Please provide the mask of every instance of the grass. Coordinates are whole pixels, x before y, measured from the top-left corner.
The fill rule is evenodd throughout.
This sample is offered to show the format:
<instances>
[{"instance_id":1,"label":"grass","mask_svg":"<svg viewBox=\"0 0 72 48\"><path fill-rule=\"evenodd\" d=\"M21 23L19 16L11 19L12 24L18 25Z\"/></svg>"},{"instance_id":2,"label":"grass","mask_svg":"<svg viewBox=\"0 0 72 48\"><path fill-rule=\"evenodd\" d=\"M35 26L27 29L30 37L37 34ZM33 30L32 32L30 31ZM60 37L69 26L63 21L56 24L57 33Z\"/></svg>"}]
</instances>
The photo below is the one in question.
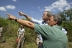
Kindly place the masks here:
<instances>
[{"instance_id":1,"label":"grass","mask_svg":"<svg viewBox=\"0 0 72 48\"><path fill-rule=\"evenodd\" d=\"M25 44L24 47L25 48L37 48L37 46L34 42L30 42L32 43Z\"/></svg>"},{"instance_id":2,"label":"grass","mask_svg":"<svg viewBox=\"0 0 72 48\"><path fill-rule=\"evenodd\" d=\"M4 43L0 43L0 48L16 48L16 37L8 37L10 38L6 38L6 42ZM37 48L37 46L35 42L29 42L31 41L27 42L27 40L24 45L24 48Z\"/></svg>"},{"instance_id":3,"label":"grass","mask_svg":"<svg viewBox=\"0 0 72 48\"><path fill-rule=\"evenodd\" d=\"M15 47L16 43L16 37L9 37L11 38L6 38L6 42L4 43L0 43L0 48L17 48ZM25 42L24 47L25 48L37 48L37 46L35 42ZM68 44L68 48L72 48L72 42L69 42Z\"/></svg>"},{"instance_id":4,"label":"grass","mask_svg":"<svg viewBox=\"0 0 72 48\"><path fill-rule=\"evenodd\" d=\"M69 42L68 44L68 48L72 48L72 42Z\"/></svg>"},{"instance_id":5,"label":"grass","mask_svg":"<svg viewBox=\"0 0 72 48\"><path fill-rule=\"evenodd\" d=\"M14 48L15 40L15 38L13 37L9 37L11 38L7 38L5 43L0 43L0 48Z\"/></svg>"}]
</instances>

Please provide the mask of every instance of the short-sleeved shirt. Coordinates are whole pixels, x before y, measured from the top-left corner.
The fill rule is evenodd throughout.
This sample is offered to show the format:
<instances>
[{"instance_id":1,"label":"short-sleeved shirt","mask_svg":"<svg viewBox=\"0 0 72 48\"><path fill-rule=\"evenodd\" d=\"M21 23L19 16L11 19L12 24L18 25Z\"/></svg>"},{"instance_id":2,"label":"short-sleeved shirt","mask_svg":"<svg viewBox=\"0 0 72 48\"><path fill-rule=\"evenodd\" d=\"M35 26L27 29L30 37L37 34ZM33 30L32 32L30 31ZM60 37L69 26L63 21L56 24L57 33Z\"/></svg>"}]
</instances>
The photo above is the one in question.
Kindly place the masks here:
<instances>
[{"instance_id":1,"label":"short-sleeved shirt","mask_svg":"<svg viewBox=\"0 0 72 48\"><path fill-rule=\"evenodd\" d=\"M67 48L67 47L68 40L66 34L62 32L64 31L61 30L61 27L56 25L51 27L52 26L46 25L41 25L35 24L34 27L35 32L42 35L43 41L43 48Z\"/></svg>"},{"instance_id":2,"label":"short-sleeved shirt","mask_svg":"<svg viewBox=\"0 0 72 48\"><path fill-rule=\"evenodd\" d=\"M31 21L37 24L42 25L47 25L47 22L45 22L42 20L37 20L33 18L32 17Z\"/></svg>"},{"instance_id":3,"label":"short-sleeved shirt","mask_svg":"<svg viewBox=\"0 0 72 48\"><path fill-rule=\"evenodd\" d=\"M19 34L23 34L25 31L25 29L23 28L21 29L20 27L18 30Z\"/></svg>"}]
</instances>

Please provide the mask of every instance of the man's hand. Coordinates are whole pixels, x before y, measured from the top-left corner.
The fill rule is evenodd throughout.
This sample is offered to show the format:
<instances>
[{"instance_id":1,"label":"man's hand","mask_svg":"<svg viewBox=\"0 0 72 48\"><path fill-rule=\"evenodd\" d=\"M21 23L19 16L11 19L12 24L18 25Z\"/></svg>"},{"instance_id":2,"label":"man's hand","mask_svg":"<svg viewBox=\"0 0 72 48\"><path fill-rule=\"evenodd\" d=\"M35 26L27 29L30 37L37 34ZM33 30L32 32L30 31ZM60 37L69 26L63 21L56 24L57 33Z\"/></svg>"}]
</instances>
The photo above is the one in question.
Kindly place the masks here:
<instances>
[{"instance_id":1,"label":"man's hand","mask_svg":"<svg viewBox=\"0 0 72 48\"><path fill-rule=\"evenodd\" d=\"M22 12L18 11L18 12L20 16L24 16L27 15Z\"/></svg>"},{"instance_id":2,"label":"man's hand","mask_svg":"<svg viewBox=\"0 0 72 48\"><path fill-rule=\"evenodd\" d=\"M16 17L10 14L6 14L10 20L12 20L16 19Z\"/></svg>"}]
</instances>

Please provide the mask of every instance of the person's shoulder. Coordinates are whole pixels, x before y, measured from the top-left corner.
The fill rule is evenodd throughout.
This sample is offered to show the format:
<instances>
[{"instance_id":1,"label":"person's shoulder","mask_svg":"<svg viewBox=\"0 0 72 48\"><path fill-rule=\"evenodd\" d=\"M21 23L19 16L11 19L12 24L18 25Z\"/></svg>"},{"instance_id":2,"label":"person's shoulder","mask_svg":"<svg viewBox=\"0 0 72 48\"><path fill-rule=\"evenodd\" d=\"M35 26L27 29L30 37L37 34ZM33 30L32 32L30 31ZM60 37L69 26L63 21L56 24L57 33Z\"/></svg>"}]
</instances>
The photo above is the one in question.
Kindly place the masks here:
<instances>
[{"instance_id":1,"label":"person's shoulder","mask_svg":"<svg viewBox=\"0 0 72 48\"><path fill-rule=\"evenodd\" d=\"M35 24L34 27L37 28L43 28L43 29L51 27L52 26L47 25L43 25Z\"/></svg>"}]
</instances>

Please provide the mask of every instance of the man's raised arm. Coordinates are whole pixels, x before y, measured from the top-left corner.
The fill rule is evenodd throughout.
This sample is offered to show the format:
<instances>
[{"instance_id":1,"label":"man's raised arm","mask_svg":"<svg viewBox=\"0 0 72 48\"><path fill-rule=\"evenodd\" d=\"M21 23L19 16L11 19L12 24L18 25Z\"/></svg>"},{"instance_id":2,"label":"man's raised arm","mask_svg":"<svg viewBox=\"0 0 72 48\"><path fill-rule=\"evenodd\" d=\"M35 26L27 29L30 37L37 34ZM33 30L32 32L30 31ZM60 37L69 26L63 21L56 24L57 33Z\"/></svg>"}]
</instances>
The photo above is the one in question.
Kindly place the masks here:
<instances>
[{"instance_id":1,"label":"man's raised arm","mask_svg":"<svg viewBox=\"0 0 72 48\"><path fill-rule=\"evenodd\" d=\"M33 23L29 21L24 20L16 18L16 17L10 14L6 14L10 20L14 20L19 23L23 25L32 29L34 29L34 23Z\"/></svg>"},{"instance_id":2,"label":"man's raised arm","mask_svg":"<svg viewBox=\"0 0 72 48\"><path fill-rule=\"evenodd\" d=\"M18 11L18 12L20 16L24 16L29 20L31 21L32 18L31 17L27 15L22 12Z\"/></svg>"}]
</instances>

